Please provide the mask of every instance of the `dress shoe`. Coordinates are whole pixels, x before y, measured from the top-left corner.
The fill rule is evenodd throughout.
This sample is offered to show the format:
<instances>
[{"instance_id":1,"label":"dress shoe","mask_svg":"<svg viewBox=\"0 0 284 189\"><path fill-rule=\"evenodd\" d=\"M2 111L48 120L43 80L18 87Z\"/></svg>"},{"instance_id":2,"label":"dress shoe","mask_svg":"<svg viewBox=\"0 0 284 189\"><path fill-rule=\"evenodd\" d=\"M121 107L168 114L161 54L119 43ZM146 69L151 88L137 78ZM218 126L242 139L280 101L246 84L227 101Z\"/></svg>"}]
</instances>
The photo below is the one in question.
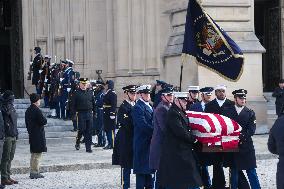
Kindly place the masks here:
<instances>
[{"instance_id":1,"label":"dress shoe","mask_svg":"<svg viewBox=\"0 0 284 189\"><path fill-rule=\"evenodd\" d=\"M78 144L75 144L75 149L78 150L80 149L80 144L76 143Z\"/></svg>"},{"instance_id":2,"label":"dress shoe","mask_svg":"<svg viewBox=\"0 0 284 189\"><path fill-rule=\"evenodd\" d=\"M107 146L102 149L105 149L106 150L114 148L110 145L107 145Z\"/></svg>"},{"instance_id":3,"label":"dress shoe","mask_svg":"<svg viewBox=\"0 0 284 189\"><path fill-rule=\"evenodd\" d=\"M1 184L4 185L12 185L14 183L12 182L11 181L7 179L3 179L2 181L1 179Z\"/></svg>"},{"instance_id":4,"label":"dress shoe","mask_svg":"<svg viewBox=\"0 0 284 189\"><path fill-rule=\"evenodd\" d=\"M18 181L17 181L13 179L9 178L10 181L14 184L18 184Z\"/></svg>"},{"instance_id":5,"label":"dress shoe","mask_svg":"<svg viewBox=\"0 0 284 189\"><path fill-rule=\"evenodd\" d=\"M87 153L91 153L94 152L90 149L91 150L86 150Z\"/></svg>"},{"instance_id":6,"label":"dress shoe","mask_svg":"<svg viewBox=\"0 0 284 189\"><path fill-rule=\"evenodd\" d=\"M30 178L33 179L44 178L44 176L42 174L38 173L30 173Z\"/></svg>"},{"instance_id":7,"label":"dress shoe","mask_svg":"<svg viewBox=\"0 0 284 189\"><path fill-rule=\"evenodd\" d=\"M77 129L73 129L73 130L70 131L72 132L77 132Z\"/></svg>"}]
</instances>

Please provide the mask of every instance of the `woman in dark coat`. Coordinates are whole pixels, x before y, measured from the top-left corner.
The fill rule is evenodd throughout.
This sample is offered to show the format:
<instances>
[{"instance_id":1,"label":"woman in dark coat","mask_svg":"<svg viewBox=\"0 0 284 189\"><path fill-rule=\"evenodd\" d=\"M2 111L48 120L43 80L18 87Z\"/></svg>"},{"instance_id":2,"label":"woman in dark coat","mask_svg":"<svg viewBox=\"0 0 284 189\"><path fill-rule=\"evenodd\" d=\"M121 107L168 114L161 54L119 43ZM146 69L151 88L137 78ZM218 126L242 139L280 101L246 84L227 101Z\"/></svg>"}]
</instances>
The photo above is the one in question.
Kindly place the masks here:
<instances>
[{"instance_id":1,"label":"woman in dark coat","mask_svg":"<svg viewBox=\"0 0 284 189\"><path fill-rule=\"evenodd\" d=\"M46 119L39 108L40 104L40 99L38 95L36 94L31 94L30 97L31 103L30 107L26 110L25 115L25 121L27 129L29 134L29 138L31 157L31 169L30 178L43 178L43 177L39 172L39 161L41 157L42 152L47 152L46 141L44 127L47 123Z\"/></svg>"},{"instance_id":2,"label":"woman in dark coat","mask_svg":"<svg viewBox=\"0 0 284 189\"><path fill-rule=\"evenodd\" d=\"M175 97L174 103L168 112L167 117L164 139L162 145L162 150L161 155L159 172L160 182L161 186L165 187L168 189L188 189L197 188L202 185L201 177L199 173L195 156L193 149L193 145L195 141L195 138L192 134L190 129L188 125L189 123L184 110L186 109L187 100L187 93L174 93Z\"/></svg>"}]
</instances>

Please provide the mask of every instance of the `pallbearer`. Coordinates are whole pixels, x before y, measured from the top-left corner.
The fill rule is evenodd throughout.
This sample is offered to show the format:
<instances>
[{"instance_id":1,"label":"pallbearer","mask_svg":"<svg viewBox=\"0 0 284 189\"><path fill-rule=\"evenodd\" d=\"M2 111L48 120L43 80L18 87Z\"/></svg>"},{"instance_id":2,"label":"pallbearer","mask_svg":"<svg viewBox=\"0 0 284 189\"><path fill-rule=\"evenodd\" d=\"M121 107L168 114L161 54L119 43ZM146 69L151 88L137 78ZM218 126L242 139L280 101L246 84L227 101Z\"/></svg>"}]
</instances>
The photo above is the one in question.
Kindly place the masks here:
<instances>
[{"instance_id":1,"label":"pallbearer","mask_svg":"<svg viewBox=\"0 0 284 189\"><path fill-rule=\"evenodd\" d=\"M122 88L124 91L124 100L120 107L119 108L117 116L117 122L119 129L115 139L115 143L113 151L113 164L116 165L120 165L121 167L122 172L121 179L122 189L126 189L130 188L130 178L131 170L133 167L133 122L131 113L136 100L136 86L134 85L129 85L127 86Z\"/></svg>"},{"instance_id":2,"label":"pallbearer","mask_svg":"<svg viewBox=\"0 0 284 189\"><path fill-rule=\"evenodd\" d=\"M243 89L239 89L234 91L233 92L235 104L236 105L224 108L224 115L234 120L239 123L242 128L241 135L240 133L239 152L237 153L233 153L232 165L231 172L231 189L238 189L239 176L239 172L242 172L242 170L245 170L250 183L251 189L261 189L260 185L256 171L256 160L255 151L252 138L255 132L256 126L256 119L254 111L246 107L246 97L247 91Z\"/></svg>"},{"instance_id":3,"label":"pallbearer","mask_svg":"<svg viewBox=\"0 0 284 189\"><path fill-rule=\"evenodd\" d=\"M133 155L134 161L133 170L136 175L136 189L142 189L146 188L153 189L153 175L154 171L149 167L149 156L150 144L152 136L153 130L153 109L149 102L150 100L150 91L151 85L141 85L137 90L140 96L140 98L135 105L133 109L132 114L134 126L134 145L133 143L134 151L134 157Z\"/></svg>"}]
</instances>

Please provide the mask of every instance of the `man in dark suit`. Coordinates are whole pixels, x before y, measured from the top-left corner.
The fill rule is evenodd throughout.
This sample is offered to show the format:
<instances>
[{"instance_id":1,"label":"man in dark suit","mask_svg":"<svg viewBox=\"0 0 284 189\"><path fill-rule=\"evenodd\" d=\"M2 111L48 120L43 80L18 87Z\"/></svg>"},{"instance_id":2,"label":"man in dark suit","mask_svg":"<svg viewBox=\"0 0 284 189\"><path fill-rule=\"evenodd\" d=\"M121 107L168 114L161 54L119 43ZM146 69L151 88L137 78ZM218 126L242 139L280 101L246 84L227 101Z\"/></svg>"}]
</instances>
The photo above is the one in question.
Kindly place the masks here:
<instances>
[{"instance_id":1,"label":"man in dark suit","mask_svg":"<svg viewBox=\"0 0 284 189\"><path fill-rule=\"evenodd\" d=\"M118 112L117 117L117 121L119 129L116 136L114 145L113 154L113 165L121 165L121 184L123 189L130 189L130 178L131 170L133 167L133 121L131 113L134 105L135 105L136 95L136 85L129 85L122 88L124 91L124 100L120 106Z\"/></svg>"},{"instance_id":2,"label":"man in dark suit","mask_svg":"<svg viewBox=\"0 0 284 189\"><path fill-rule=\"evenodd\" d=\"M152 175L154 172L149 166L149 158L150 144L152 136L153 130L153 109L149 102L150 100L150 91L151 85L141 85L137 90L140 95L140 98L135 105L132 111L132 115L134 127L133 152L134 153L133 160L134 164L133 165L133 170L136 175L136 189L144 189L144 187L148 189L153 189L153 179Z\"/></svg>"},{"instance_id":3,"label":"man in dark suit","mask_svg":"<svg viewBox=\"0 0 284 189\"><path fill-rule=\"evenodd\" d=\"M31 103L30 107L26 110L25 115L25 121L27 129L29 135L29 139L31 156L30 167L31 167L30 178L33 179L44 178L44 177L39 171L39 162L41 158L43 152L47 152L46 141L44 127L47 123L47 120L43 115L40 109L39 110L40 103L40 99L38 95L34 93L30 95L30 99Z\"/></svg>"},{"instance_id":4,"label":"man in dark suit","mask_svg":"<svg viewBox=\"0 0 284 189\"><path fill-rule=\"evenodd\" d=\"M40 95L41 95L42 92L40 87L39 82L42 70L43 58L41 54L41 48L39 47L35 47L34 50L35 55L32 65L33 76L32 79L32 84L35 85L36 89L36 93Z\"/></svg>"},{"instance_id":5,"label":"man in dark suit","mask_svg":"<svg viewBox=\"0 0 284 189\"><path fill-rule=\"evenodd\" d=\"M223 115L224 108L232 106L234 106L234 102L226 98L226 91L227 87L224 85L219 85L215 87L215 94L216 98L210 102L205 105L205 112L208 113L212 113L219 114ZM206 162L213 165L213 171L212 188L217 189L225 189L225 185L226 185L224 172L223 167L223 160L224 158L222 153L217 153L212 156L216 156L210 160L212 162ZM241 172L239 176L239 184L240 188L249 188L249 186L245 177L243 173Z\"/></svg>"},{"instance_id":6,"label":"man in dark suit","mask_svg":"<svg viewBox=\"0 0 284 189\"><path fill-rule=\"evenodd\" d=\"M246 171L248 179L249 179L251 188L254 189L261 189L260 185L256 171L256 160L255 151L252 138L255 132L256 126L256 119L254 111L246 107L246 97L247 91L243 89L233 91L235 102L235 106L229 106L224 108L223 115L232 119L236 121L242 128L239 138L240 139L239 146L239 152L232 153L231 166L231 189L236 189L241 187L238 186L239 178L239 174L244 172L242 170Z\"/></svg>"},{"instance_id":7,"label":"man in dark suit","mask_svg":"<svg viewBox=\"0 0 284 189\"><path fill-rule=\"evenodd\" d=\"M275 122L270 131L269 137L268 140L268 148L271 153L279 155L279 161L277 167L276 179L277 185L277 189L284 189L284 145L284 135L283 128L284 122L283 109L281 110L282 114Z\"/></svg>"},{"instance_id":8,"label":"man in dark suit","mask_svg":"<svg viewBox=\"0 0 284 189\"><path fill-rule=\"evenodd\" d=\"M197 153L200 166L200 171L202 179L203 185L204 185L204 189L209 189L211 186L211 181L210 176L208 170L208 165L207 160L210 159L211 155L211 153L199 153L199 152ZM201 102L199 102L195 103L190 106L189 111L204 112L205 108L205 105L211 101L212 93L213 90L215 90L211 87L205 87L200 89L201 97Z\"/></svg>"},{"instance_id":9,"label":"man in dark suit","mask_svg":"<svg viewBox=\"0 0 284 189\"><path fill-rule=\"evenodd\" d=\"M279 82L279 87L276 88L273 93L272 96L276 98L275 104L276 106L276 113L278 116L278 117L281 115L281 111L284 104L284 79L281 79Z\"/></svg>"},{"instance_id":10,"label":"man in dark suit","mask_svg":"<svg viewBox=\"0 0 284 189\"><path fill-rule=\"evenodd\" d=\"M160 102L161 101L162 91L162 89L168 84L164 81L160 80L156 80L156 84L154 86L151 91L151 100L153 103L153 108L156 108Z\"/></svg>"}]
</instances>

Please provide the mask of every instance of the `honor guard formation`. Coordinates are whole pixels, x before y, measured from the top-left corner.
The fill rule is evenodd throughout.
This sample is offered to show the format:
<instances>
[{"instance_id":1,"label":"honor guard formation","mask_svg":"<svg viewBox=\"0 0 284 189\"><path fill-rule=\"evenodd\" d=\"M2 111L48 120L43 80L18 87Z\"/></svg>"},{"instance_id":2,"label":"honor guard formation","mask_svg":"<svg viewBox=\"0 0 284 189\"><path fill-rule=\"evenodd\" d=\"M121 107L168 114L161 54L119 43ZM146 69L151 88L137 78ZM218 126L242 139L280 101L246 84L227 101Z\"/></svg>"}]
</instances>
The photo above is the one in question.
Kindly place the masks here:
<instances>
[{"instance_id":1,"label":"honor guard formation","mask_svg":"<svg viewBox=\"0 0 284 189\"><path fill-rule=\"evenodd\" d=\"M73 131L77 131L75 149L80 151L81 143L85 144L86 153L92 153L94 148L101 147L105 150L112 150L112 164L121 166L121 188L126 189L131 187L130 174L136 174L136 189L195 189L199 188L210 189L224 189L228 188L257 189L261 188L256 169L256 156L252 138L256 129L256 119L254 111L246 106L246 96L248 91L244 89L234 90L232 94L234 98L230 101L227 97L227 86L218 84L215 88L208 86L188 86L187 91L181 92L175 90L174 86L158 79L154 85L146 84L127 85L119 89L123 94L122 104L118 105L114 81L92 80L81 77L79 73L73 70L74 62L68 59L62 60L58 63L50 63L51 57L47 55L42 57L40 48L35 46L34 50L36 55L31 65L33 70L32 83L35 87L35 93L30 95L31 106L26 110L25 119L29 137L31 156L31 165L30 178L35 179L44 177L39 171L39 163L42 152L46 152L46 141L44 131L44 126L47 122L40 109L40 99L44 99L44 106L49 107L52 111L50 118L67 120L72 120L73 126ZM17 116L13 105L14 99L13 92L7 90L1 97L0 132L1 178L1 187L19 183L10 177L11 162L14 156L18 134L17 126ZM283 135L280 130L283 123L283 117L279 117L271 131L268 144L271 152L280 155L277 176L277 184L279 189L283 189ZM278 98L283 98L283 82L282 80L273 95ZM283 111L283 105L277 109L277 114L281 115ZM227 182L224 167L230 170ZM96 136L96 143L92 141L92 136ZM212 166L212 172L210 175L208 166Z\"/></svg>"}]
</instances>

